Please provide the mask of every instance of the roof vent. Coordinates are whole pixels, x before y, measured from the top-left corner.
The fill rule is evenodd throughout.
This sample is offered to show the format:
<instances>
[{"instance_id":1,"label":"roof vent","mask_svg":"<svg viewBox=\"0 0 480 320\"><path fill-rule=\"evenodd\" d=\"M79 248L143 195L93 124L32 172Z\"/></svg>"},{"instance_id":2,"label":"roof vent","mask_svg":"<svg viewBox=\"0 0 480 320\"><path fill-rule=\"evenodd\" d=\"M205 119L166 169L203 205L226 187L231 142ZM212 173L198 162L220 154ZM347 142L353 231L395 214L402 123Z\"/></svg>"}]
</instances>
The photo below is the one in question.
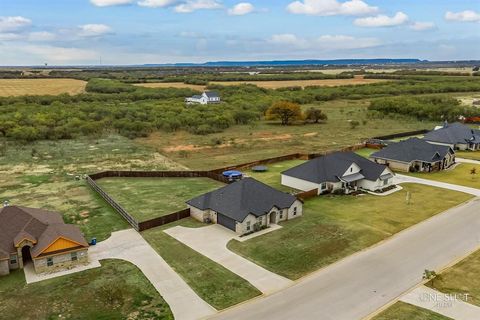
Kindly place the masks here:
<instances>
[{"instance_id":1,"label":"roof vent","mask_svg":"<svg viewBox=\"0 0 480 320\"><path fill-rule=\"evenodd\" d=\"M443 127L445 128L449 127L447 126L449 125L447 120L445 120L444 123Z\"/></svg>"}]
</instances>

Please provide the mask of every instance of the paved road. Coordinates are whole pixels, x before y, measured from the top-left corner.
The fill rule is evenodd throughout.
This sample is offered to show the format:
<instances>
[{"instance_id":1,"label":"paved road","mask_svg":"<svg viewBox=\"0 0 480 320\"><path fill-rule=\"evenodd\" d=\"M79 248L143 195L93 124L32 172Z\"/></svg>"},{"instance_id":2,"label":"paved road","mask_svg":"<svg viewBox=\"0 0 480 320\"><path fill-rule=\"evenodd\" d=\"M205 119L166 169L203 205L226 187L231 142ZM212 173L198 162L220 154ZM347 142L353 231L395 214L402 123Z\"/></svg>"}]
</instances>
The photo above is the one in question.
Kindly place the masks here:
<instances>
[{"instance_id":1,"label":"paved road","mask_svg":"<svg viewBox=\"0 0 480 320\"><path fill-rule=\"evenodd\" d=\"M273 320L292 319L353 320L362 319L409 290L421 282L424 269L440 270L477 249L480 244L480 199L476 199L468 203L447 211L397 234L379 245L350 256L307 277L288 288L272 295L260 298L251 302L215 315L210 319L252 319Z\"/></svg>"},{"instance_id":2,"label":"paved road","mask_svg":"<svg viewBox=\"0 0 480 320\"><path fill-rule=\"evenodd\" d=\"M400 300L435 312L450 318L458 320L476 320L480 319L480 307L464 302L471 300L471 297L465 296L460 293L448 295L427 287L425 286L420 286L402 297Z\"/></svg>"},{"instance_id":3,"label":"paved road","mask_svg":"<svg viewBox=\"0 0 480 320\"><path fill-rule=\"evenodd\" d=\"M165 230L166 233L195 250L240 276L248 281L263 293L268 294L278 291L292 284L292 281L269 271L234 253L226 248L227 244L232 239L237 237L236 233L222 226L216 224L210 226L199 228L189 228L178 226Z\"/></svg>"},{"instance_id":4,"label":"paved road","mask_svg":"<svg viewBox=\"0 0 480 320\"><path fill-rule=\"evenodd\" d=\"M144 239L139 233L132 229L112 233L110 238L90 248L89 253L90 260L116 259L120 259L128 261L134 264L139 268L169 305L174 315L175 319L182 320L192 320L201 318L215 313L216 310L199 297L183 280Z\"/></svg>"},{"instance_id":5,"label":"paved road","mask_svg":"<svg viewBox=\"0 0 480 320\"><path fill-rule=\"evenodd\" d=\"M480 197L480 189L468 187L452 184L442 182L426 179L409 176L406 175L396 174L395 179L395 183L415 183L433 186L436 187L448 189L456 191L462 192L476 196L476 197Z\"/></svg>"}]
</instances>

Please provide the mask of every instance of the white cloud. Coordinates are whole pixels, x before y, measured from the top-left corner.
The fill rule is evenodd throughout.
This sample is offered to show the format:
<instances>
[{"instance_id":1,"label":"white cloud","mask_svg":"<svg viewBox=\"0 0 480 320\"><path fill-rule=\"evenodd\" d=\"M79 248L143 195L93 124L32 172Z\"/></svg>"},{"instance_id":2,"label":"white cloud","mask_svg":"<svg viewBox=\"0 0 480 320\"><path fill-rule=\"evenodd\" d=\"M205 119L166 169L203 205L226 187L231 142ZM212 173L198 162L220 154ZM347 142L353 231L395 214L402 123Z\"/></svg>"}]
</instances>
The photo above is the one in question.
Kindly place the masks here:
<instances>
[{"instance_id":1,"label":"white cloud","mask_svg":"<svg viewBox=\"0 0 480 320\"><path fill-rule=\"evenodd\" d=\"M355 25L362 27L389 27L402 25L408 22L409 18L405 13L401 12L397 12L394 16L390 17L386 15L379 15L371 17L357 18L354 22Z\"/></svg>"},{"instance_id":2,"label":"white cloud","mask_svg":"<svg viewBox=\"0 0 480 320\"><path fill-rule=\"evenodd\" d=\"M248 14L254 11L255 9L254 5L250 3L246 2L242 2L237 4L232 8L228 10L228 14L231 15L237 15L239 16Z\"/></svg>"},{"instance_id":3,"label":"white cloud","mask_svg":"<svg viewBox=\"0 0 480 320\"><path fill-rule=\"evenodd\" d=\"M424 31L429 30L437 28L436 27L435 23L431 22L415 22L410 25L410 29L417 31Z\"/></svg>"},{"instance_id":4,"label":"white cloud","mask_svg":"<svg viewBox=\"0 0 480 320\"><path fill-rule=\"evenodd\" d=\"M47 45L23 45L19 46L16 46L15 49L24 53L30 54L49 63L62 63L80 61L93 60L97 60L98 54L94 51L85 49L73 48L60 47Z\"/></svg>"},{"instance_id":5,"label":"white cloud","mask_svg":"<svg viewBox=\"0 0 480 320\"><path fill-rule=\"evenodd\" d=\"M106 25L102 24L85 24L87 25L83 25L79 26L80 30L78 34L79 36L84 37L95 37L100 36L111 33L112 32L112 28Z\"/></svg>"},{"instance_id":6,"label":"white cloud","mask_svg":"<svg viewBox=\"0 0 480 320\"><path fill-rule=\"evenodd\" d=\"M480 13L470 10L464 10L466 11L458 12L449 12L451 11L446 12L445 17L446 20L450 21L471 22L480 22Z\"/></svg>"},{"instance_id":7,"label":"white cloud","mask_svg":"<svg viewBox=\"0 0 480 320\"><path fill-rule=\"evenodd\" d=\"M13 16L9 17L0 17L0 32L13 31L15 31L25 27L31 25L31 20L24 17L18 16Z\"/></svg>"},{"instance_id":8,"label":"white cloud","mask_svg":"<svg viewBox=\"0 0 480 320\"><path fill-rule=\"evenodd\" d=\"M378 12L378 7L371 6L361 0L352 0L344 2L340 2L336 0L306 0L302 1L294 1L287 6L287 10L291 13L298 14L325 16L342 15L361 15L372 14Z\"/></svg>"},{"instance_id":9,"label":"white cloud","mask_svg":"<svg viewBox=\"0 0 480 320\"><path fill-rule=\"evenodd\" d=\"M323 35L316 38L309 39L297 37L295 34L276 34L266 41L271 44L283 47L289 49L311 49L327 51L338 50L358 49L376 46L380 44L379 40L375 38L357 38L345 35Z\"/></svg>"},{"instance_id":10,"label":"white cloud","mask_svg":"<svg viewBox=\"0 0 480 320\"><path fill-rule=\"evenodd\" d=\"M96 6L100 7L115 6L120 5L124 5L129 4L133 2L133 0L90 0L91 3Z\"/></svg>"},{"instance_id":11,"label":"white cloud","mask_svg":"<svg viewBox=\"0 0 480 320\"><path fill-rule=\"evenodd\" d=\"M167 7L172 5L179 2L177 1L179 0L141 0L143 1L139 1L138 4L139 6L155 8Z\"/></svg>"},{"instance_id":12,"label":"white cloud","mask_svg":"<svg viewBox=\"0 0 480 320\"><path fill-rule=\"evenodd\" d=\"M182 3L176 6L174 10L179 13L189 13L197 10L206 9L219 9L223 7L221 3L219 1L215 0L189 0L184 3Z\"/></svg>"},{"instance_id":13,"label":"white cloud","mask_svg":"<svg viewBox=\"0 0 480 320\"><path fill-rule=\"evenodd\" d=\"M38 32L32 32L28 34L28 40L31 41L52 41L56 39L56 35L53 33L45 31L42 31Z\"/></svg>"},{"instance_id":14,"label":"white cloud","mask_svg":"<svg viewBox=\"0 0 480 320\"><path fill-rule=\"evenodd\" d=\"M21 34L13 33L0 33L0 41L7 41L18 40L22 38L22 36Z\"/></svg>"}]
</instances>

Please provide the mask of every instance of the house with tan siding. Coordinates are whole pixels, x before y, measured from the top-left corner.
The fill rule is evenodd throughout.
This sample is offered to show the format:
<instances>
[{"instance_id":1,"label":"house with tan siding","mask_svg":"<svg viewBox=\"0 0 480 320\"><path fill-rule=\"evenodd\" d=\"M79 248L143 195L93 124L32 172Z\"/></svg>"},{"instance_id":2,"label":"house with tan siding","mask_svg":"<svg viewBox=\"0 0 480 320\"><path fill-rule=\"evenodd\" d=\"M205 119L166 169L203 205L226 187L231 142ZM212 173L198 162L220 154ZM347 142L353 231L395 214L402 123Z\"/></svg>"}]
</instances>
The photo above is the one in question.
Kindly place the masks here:
<instances>
[{"instance_id":1,"label":"house with tan siding","mask_svg":"<svg viewBox=\"0 0 480 320\"><path fill-rule=\"evenodd\" d=\"M71 268L77 265L88 263L88 244L77 226L65 224L60 213L40 209L15 206L4 206L0 211L0 275L9 274L10 270L21 269L28 263L33 263L34 268L37 273L48 273Z\"/></svg>"},{"instance_id":2,"label":"house with tan siding","mask_svg":"<svg viewBox=\"0 0 480 320\"><path fill-rule=\"evenodd\" d=\"M267 227L278 222L288 220L302 216L303 212L303 202L298 199L293 195L279 191L267 185L252 178L245 178L214 191L205 194L187 201L192 217L202 222L209 222L219 224L241 235L251 233Z\"/></svg>"}]
</instances>

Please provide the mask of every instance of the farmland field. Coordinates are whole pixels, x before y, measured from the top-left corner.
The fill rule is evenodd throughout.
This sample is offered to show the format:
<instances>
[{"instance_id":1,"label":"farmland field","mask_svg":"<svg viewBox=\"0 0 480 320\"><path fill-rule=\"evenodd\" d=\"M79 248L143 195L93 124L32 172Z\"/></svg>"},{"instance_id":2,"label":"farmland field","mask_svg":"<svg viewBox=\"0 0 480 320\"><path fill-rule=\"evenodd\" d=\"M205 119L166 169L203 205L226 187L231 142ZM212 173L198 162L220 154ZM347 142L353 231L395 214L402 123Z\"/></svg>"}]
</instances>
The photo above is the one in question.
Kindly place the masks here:
<instances>
[{"instance_id":1,"label":"farmland field","mask_svg":"<svg viewBox=\"0 0 480 320\"><path fill-rule=\"evenodd\" d=\"M209 84L216 85L231 86L243 84L253 84L260 87L270 89L275 89L287 87L292 87L297 86L301 87L314 86L324 86L329 87L351 85L361 85L382 82L386 80L372 79L364 79L363 76L356 76L352 79L330 79L320 80L299 80L277 81L213 81Z\"/></svg>"},{"instance_id":2,"label":"farmland field","mask_svg":"<svg viewBox=\"0 0 480 320\"><path fill-rule=\"evenodd\" d=\"M225 185L217 181L207 178L104 178L96 182L134 217L140 221L144 221L184 209L187 207L185 203L187 200L218 188Z\"/></svg>"},{"instance_id":3,"label":"farmland field","mask_svg":"<svg viewBox=\"0 0 480 320\"><path fill-rule=\"evenodd\" d=\"M70 79L0 79L0 97L31 95L56 95L66 93L73 95L85 92L86 83L85 81Z\"/></svg>"}]
</instances>

